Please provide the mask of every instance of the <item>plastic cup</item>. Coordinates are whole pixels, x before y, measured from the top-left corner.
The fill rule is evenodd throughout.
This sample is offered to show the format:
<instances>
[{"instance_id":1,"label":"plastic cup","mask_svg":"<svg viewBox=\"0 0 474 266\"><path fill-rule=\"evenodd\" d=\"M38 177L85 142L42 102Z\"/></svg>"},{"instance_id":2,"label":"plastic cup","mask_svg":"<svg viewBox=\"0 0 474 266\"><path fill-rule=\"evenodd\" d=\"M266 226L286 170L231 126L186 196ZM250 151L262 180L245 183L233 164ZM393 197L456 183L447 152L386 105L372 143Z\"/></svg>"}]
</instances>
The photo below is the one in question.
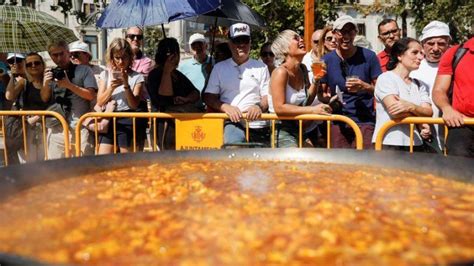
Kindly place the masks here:
<instances>
[{"instance_id":1,"label":"plastic cup","mask_svg":"<svg viewBox=\"0 0 474 266\"><path fill-rule=\"evenodd\" d=\"M359 76L355 75L350 75L346 77L346 81L350 82L351 81L358 80L359 78Z\"/></svg>"},{"instance_id":2,"label":"plastic cup","mask_svg":"<svg viewBox=\"0 0 474 266\"><path fill-rule=\"evenodd\" d=\"M325 61L319 61L317 62L313 62L311 66L312 72L313 72L313 76L317 77L321 77L324 76L325 72L326 66L324 62Z\"/></svg>"}]
</instances>

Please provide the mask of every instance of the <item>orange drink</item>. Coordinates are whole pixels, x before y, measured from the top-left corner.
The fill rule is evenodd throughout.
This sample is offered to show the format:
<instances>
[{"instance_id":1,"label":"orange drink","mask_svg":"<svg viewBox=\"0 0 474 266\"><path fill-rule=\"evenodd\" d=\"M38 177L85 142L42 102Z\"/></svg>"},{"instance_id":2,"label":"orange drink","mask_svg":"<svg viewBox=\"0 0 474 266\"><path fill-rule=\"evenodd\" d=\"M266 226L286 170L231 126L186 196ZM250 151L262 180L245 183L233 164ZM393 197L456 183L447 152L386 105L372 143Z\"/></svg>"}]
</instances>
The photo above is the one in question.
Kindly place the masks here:
<instances>
[{"instance_id":1,"label":"orange drink","mask_svg":"<svg viewBox=\"0 0 474 266\"><path fill-rule=\"evenodd\" d=\"M315 78L318 77L320 78L324 76L326 71L326 66L324 62L325 61L315 61L317 62L313 62L311 66L313 74L313 75Z\"/></svg>"}]
</instances>

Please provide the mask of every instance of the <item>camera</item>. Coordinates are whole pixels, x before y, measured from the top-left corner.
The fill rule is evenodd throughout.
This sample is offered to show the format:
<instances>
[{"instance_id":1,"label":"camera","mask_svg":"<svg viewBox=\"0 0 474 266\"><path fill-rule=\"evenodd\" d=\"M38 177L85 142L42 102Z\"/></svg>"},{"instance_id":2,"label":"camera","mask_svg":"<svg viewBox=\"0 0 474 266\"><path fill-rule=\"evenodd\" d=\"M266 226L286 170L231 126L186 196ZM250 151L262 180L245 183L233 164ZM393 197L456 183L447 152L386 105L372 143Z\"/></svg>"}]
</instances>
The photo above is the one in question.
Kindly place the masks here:
<instances>
[{"instance_id":1,"label":"camera","mask_svg":"<svg viewBox=\"0 0 474 266\"><path fill-rule=\"evenodd\" d=\"M51 69L52 74L53 72L53 78L57 80L61 80L65 78L66 75L65 74L64 70L59 67L58 67Z\"/></svg>"}]
</instances>

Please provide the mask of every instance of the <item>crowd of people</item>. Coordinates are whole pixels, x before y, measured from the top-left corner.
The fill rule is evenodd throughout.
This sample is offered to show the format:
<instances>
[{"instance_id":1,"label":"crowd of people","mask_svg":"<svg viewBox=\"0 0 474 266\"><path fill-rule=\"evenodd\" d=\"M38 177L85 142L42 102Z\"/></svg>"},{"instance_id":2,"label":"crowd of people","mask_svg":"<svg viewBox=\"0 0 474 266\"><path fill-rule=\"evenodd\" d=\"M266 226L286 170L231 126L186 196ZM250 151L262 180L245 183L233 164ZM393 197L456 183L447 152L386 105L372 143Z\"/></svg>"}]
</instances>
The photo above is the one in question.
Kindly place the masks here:
<instances>
[{"instance_id":1,"label":"crowd of people","mask_svg":"<svg viewBox=\"0 0 474 266\"><path fill-rule=\"evenodd\" d=\"M268 121L259 119L264 112L282 115L318 114L323 115L340 114L351 118L361 129L365 149L371 149L380 128L387 120L414 116L427 117L442 117L449 128L449 134L445 144L443 126L420 124L415 132L414 146L416 151L439 153L446 147L449 154L474 157L474 126L464 125L464 118L474 117L474 76L471 75L474 57L474 41L472 37L460 45L452 45L448 24L434 20L424 28L419 39L401 38L401 31L394 19L384 19L378 26L378 37L385 49L376 55L375 51L355 45L358 28L353 18L346 15L338 18L335 22L313 33L311 47L307 48L299 34L291 30L284 30L274 40L261 45L260 60L250 58L251 30L246 23L236 23L229 27L228 42L216 44L214 56L208 54L208 40L199 32L190 36L188 44L192 54L191 58L180 60L180 46L175 38L165 38L159 42L153 61L142 53L143 31L138 27L128 28L125 38L116 38L108 46L105 59L106 66L91 64L92 55L87 44L80 41L69 44L59 39L50 43L46 49L56 67L48 68L40 54L8 54L5 60L9 67L0 64L1 84L5 89L2 101L2 109L25 110L52 110L64 116L72 132L80 125L82 145L78 147L84 155L93 154L95 148L99 154L129 152L134 144L134 135L139 150L143 150L146 137L147 119L137 119L135 135L132 118L118 118L115 133L108 119L100 119L97 127L90 118L78 125L79 117L88 112L168 112L172 113L223 112L230 118L224 122L224 145L237 146L247 142L244 117L249 120L250 142L270 147L271 133ZM9 158L11 163L38 160L44 157L43 145L46 140L48 158L64 158L63 128L55 118L46 119L47 137L41 138L42 124L39 116L27 117L27 135L28 157L22 151L23 145L10 145ZM298 147L299 127L296 121L278 121L275 133L276 147ZM390 129L383 140L383 149L408 150L410 135L408 126L399 125ZM348 125L336 122L331 125L331 146L335 148L355 148L355 133ZM303 138L306 145L317 147L325 144L327 124L314 121L305 121ZM163 120L158 122L159 149L175 149L174 120ZM94 147L93 133L97 129L99 133L99 147ZM114 137L118 148L114 152Z\"/></svg>"}]
</instances>

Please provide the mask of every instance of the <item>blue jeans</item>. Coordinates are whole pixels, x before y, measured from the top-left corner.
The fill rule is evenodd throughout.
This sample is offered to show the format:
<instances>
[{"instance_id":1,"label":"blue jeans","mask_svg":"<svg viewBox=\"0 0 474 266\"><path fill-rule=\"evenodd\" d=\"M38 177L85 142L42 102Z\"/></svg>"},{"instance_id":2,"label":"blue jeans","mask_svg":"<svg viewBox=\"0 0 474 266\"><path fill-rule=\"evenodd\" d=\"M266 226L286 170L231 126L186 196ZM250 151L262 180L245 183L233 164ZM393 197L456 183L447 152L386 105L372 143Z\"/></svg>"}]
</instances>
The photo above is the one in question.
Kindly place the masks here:
<instances>
[{"instance_id":1,"label":"blue jeans","mask_svg":"<svg viewBox=\"0 0 474 266\"><path fill-rule=\"evenodd\" d=\"M241 123L236 123L226 122L224 126L224 144L228 145L229 144L237 144L246 143L245 131L245 127L240 124ZM269 146L270 140L270 134L269 129L267 126L266 128L256 129L249 128L250 142L262 143L266 146Z\"/></svg>"}]
</instances>

